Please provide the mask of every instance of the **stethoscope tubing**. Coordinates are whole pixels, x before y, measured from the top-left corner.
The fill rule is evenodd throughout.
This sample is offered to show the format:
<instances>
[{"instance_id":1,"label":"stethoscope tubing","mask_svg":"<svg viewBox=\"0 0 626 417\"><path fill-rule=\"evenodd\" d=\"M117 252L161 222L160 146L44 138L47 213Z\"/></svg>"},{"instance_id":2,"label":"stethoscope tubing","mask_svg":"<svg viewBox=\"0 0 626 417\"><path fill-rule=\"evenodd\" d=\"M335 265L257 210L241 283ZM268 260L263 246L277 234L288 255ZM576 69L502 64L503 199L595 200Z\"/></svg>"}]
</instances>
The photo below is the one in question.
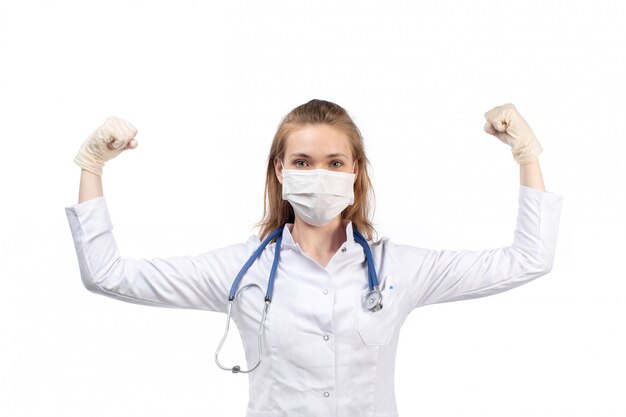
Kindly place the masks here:
<instances>
[{"instance_id":1,"label":"stethoscope tubing","mask_svg":"<svg viewBox=\"0 0 626 417\"><path fill-rule=\"evenodd\" d=\"M373 256L368 244L364 237L355 229L354 234L355 240L362 246L364 250L366 255L366 259L368 266L368 275L369 285L370 291L379 286L377 278L375 274L375 267L373 261Z\"/></svg>"},{"instance_id":2,"label":"stethoscope tubing","mask_svg":"<svg viewBox=\"0 0 626 417\"><path fill-rule=\"evenodd\" d=\"M283 225L270 234L259 246L253 254L244 265L236 277L231 286L231 289L229 295L229 301L234 300L239 285L244 275L254 262L261 254L269 242L279 235L276 246L276 253L270 275L270 285L268 287L266 294L266 300L271 298L273 290L273 281L277 267L280 251L280 243L282 243L282 233L284 226Z\"/></svg>"},{"instance_id":3,"label":"stethoscope tubing","mask_svg":"<svg viewBox=\"0 0 626 417\"><path fill-rule=\"evenodd\" d=\"M261 243L241 269L233 282L229 293L227 315L227 321L224 334L215 353L215 361L220 368L235 373L249 373L255 369L260 365L262 356L263 332L267 314L272 300L274 283L279 261L282 241L282 236L285 224L275 230ZM242 370L239 365L229 368L225 367L219 363L218 356L221 349L228 335L232 309L234 303L240 295L242 291L252 286L257 286L262 292L262 288L257 283L250 283L238 290L239 285L245 274L251 266L259 257L266 247L274 238L277 238L275 248L275 252L265 297L265 303L261 322L258 333L258 349L259 357L256 365L248 370ZM363 303L364 307L372 311L379 311L382 307L382 296L380 292L373 259L373 255L369 246L365 238L353 226L353 235L356 242L363 247L367 265L369 290L365 295ZM365 300L369 300L373 304L372 306L366 306ZM374 300L370 300L370 296L374 296Z\"/></svg>"}]
</instances>

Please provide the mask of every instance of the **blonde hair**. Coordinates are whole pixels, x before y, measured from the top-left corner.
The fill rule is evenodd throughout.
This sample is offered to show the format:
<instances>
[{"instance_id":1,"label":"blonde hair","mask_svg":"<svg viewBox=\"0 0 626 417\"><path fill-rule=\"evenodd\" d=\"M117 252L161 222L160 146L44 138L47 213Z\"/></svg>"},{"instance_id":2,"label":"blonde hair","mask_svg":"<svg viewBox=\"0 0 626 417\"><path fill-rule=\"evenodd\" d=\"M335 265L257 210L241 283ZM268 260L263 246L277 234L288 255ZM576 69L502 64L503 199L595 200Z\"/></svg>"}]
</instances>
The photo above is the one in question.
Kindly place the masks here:
<instances>
[{"instance_id":1,"label":"blonde hair","mask_svg":"<svg viewBox=\"0 0 626 417\"><path fill-rule=\"evenodd\" d=\"M283 159L286 145L286 140L293 131L307 124L320 125L327 125L340 130L345 133L348 137L353 156L358 166L358 172L356 181L354 185L354 203L346 208L340 215L341 219L349 219L357 230L368 240L373 240L376 232L370 219L374 209L374 192L367 169L369 162L365 154L363 139L358 128L345 109L334 103L324 100L314 99L291 110L281 121L274 136L267 162L266 181L264 196L264 211L262 220L255 225L260 228L259 239L262 241L276 229L286 223L293 223L296 218L290 203L282 199L282 185L276 176L274 165L274 161L276 157Z\"/></svg>"}]
</instances>

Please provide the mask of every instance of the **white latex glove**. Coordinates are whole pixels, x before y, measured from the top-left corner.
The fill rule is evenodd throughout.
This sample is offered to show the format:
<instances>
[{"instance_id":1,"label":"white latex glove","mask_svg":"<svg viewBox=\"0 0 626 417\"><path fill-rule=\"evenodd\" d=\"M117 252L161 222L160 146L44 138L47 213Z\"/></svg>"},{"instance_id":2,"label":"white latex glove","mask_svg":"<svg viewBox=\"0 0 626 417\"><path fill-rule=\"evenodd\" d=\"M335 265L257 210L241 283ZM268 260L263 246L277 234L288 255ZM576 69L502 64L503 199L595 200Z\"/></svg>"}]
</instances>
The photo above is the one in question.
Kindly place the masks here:
<instances>
[{"instance_id":1,"label":"white latex glove","mask_svg":"<svg viewBox=\"0 0 626 417\"><path fill-rule=\"evenodd\" d=\"M514 160L520 165L524 165L536 159L543 150L531 128L512 103L507 103L503 105L494 107L485 113L486 122L484 128L486 132L496 137L504 143L511 146Z\"/></svg>"},{"instance_id":2,"label":"white latex glove","mask_svg":"<svg viewBox=\"0 0 626 417\"><path fill-rule=\"evenodd\" d=\"M91 134L83 143L79 151L74 159L75 163L85 170L101 175L105 162L115 157L125 150L137 148L138 144L134 138L137 133L137 129L128 122L120 118L113 116L109 116L102 125Z\"/></svg>"}]
</instances>

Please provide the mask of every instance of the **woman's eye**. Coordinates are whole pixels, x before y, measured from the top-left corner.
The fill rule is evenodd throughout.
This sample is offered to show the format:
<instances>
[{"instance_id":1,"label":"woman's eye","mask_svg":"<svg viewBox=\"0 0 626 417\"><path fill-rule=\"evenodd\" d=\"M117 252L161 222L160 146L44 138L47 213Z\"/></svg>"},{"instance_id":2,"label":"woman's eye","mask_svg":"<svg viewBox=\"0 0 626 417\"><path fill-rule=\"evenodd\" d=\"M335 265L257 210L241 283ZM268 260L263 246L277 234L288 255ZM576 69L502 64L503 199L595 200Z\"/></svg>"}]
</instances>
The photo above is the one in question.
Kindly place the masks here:
<instances>
[{"instance_id":1,"label":"woman's eye","mask_svg":"<svg viewBox=\"0 0 626 417\"><path fill-rule=\"evenodd\" d=\"M332 165L337 168L341 167L342 165L343 167L343 162L341 161L335 161L331 162L331 164Z\"/></svg>"},{"instance_id":2,"label":"woman's eye","mask_svg":"<svg viewBox=\"0 0 626 417\"><path fill-rule=\"evenodd\" d=\"M294 165L298 167L302 167L306 166L306 161L300 160L294 162Z\"/></svg>"}]
</instances>

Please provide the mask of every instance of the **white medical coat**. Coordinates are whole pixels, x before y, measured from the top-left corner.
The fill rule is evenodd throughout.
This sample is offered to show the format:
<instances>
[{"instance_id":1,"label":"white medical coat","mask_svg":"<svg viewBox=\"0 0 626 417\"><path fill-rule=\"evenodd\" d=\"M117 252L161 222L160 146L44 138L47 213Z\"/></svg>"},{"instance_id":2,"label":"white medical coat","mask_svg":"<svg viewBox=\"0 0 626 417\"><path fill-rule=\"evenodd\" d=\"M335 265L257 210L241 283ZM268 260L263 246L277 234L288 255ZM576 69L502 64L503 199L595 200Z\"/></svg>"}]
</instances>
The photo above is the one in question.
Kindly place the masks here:
<instances>
[{"instance_id":1,"label":"white medical coat","mask_svg":"<svg viewBox=\"0 0 626 417\"><path fill-rule=\"evenodd\" d=\"M373 313L362 309L361 298L368 288L367 271L363 249L353 238L352 223L345 223L347 239L325 268L302 252L291 236L291 224L284 228L280 261L276 277L273 298L267 317L262 364L249 374L249 399L246 417L368 417L398 417L394 389L394 365L399 331L408 314L415 308L429 304L483 297L511 289L548 273L552 268L563 196L520 185L516 228L512 245L488 250L435 250L394 243L387 238L368 242L372 251L383 297L383 309ZM113 227L104 196L65 208L76 250L82 282L88 290L126 302L163 307L198 309L226 313L230 288L234 278L261 241L253 235L247 241L192 256L145 259L121 257L112 232ZM258 283L264 291L253 288L245 291L233 308L232 317L239 329L249 368L257 361L257 334L261 319L264 296L275 250L272 242L246 273L240 287L250 282Z\"/></svg>"}]
</instances>

